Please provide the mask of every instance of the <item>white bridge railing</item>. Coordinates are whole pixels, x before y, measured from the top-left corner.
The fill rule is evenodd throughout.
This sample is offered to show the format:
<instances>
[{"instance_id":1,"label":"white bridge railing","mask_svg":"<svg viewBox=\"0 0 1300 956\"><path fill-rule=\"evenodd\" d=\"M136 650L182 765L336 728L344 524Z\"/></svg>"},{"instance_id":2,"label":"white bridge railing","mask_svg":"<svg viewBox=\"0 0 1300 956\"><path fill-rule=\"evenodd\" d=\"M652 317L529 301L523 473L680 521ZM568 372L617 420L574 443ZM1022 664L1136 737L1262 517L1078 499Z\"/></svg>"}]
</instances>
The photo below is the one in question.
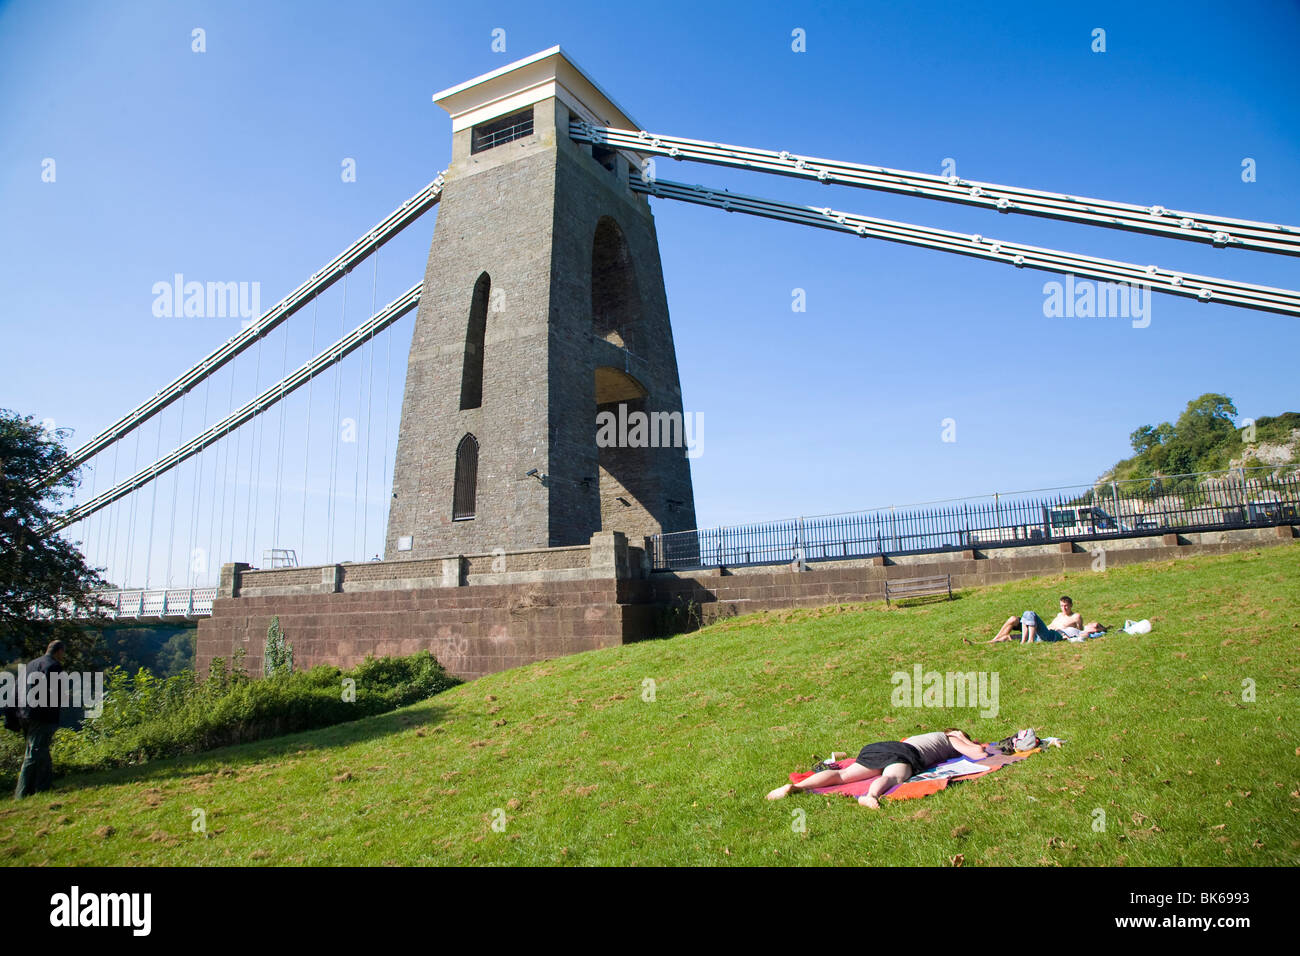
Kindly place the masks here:
<instances>
[{"instance_id":1,"label":"white bridge railing","mask_svg":"<svg viewBox=\"0 0 1300 956\"><path fill-rule=\"evenodd\" d=\"M103 615L111 619L120 619L210 616L217 589L213 587L185 589L138 589L95 592L95 596L107 603L102 609Z\"/></svg>"}]
</instances>

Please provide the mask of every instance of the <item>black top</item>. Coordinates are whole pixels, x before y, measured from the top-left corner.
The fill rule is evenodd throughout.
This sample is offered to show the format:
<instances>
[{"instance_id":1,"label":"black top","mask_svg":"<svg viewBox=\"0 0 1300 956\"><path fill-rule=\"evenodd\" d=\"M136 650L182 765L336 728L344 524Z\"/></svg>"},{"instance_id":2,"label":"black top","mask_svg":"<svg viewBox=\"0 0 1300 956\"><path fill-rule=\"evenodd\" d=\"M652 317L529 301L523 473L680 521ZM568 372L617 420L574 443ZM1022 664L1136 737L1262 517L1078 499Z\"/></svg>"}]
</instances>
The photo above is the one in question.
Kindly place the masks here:
<instances>
[{"instance_id":1,"label":"black top","mask_svg":"<svg viewBox=\"0 0 1300 956\"><path fill-rule=\"evenodd\" d=\"M54 697L55 689L49 679L50 675L63 672L63 668L52 655L46 654L26 664L27 680L27 692L30 698L35 673L44 674L46 683L43 699L48 705ZM45 706L41 707L25 706L21 711L22 716L32 722L57 725L60 720L60 708L56 706Z\"/></svg>"}]
</instances>

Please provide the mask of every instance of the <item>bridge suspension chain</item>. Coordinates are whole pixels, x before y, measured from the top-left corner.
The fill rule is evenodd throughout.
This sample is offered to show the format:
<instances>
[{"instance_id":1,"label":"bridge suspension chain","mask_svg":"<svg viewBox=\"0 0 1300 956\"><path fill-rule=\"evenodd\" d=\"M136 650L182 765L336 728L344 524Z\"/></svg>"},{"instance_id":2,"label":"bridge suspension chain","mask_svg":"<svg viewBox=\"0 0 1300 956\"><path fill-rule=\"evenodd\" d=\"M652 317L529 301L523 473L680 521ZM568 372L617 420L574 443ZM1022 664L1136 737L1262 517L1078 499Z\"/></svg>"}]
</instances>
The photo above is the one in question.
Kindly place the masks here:
<instances>
[{"instance_id":1,"label":"bridge suspension chain","mask_svg":"<svg viewBox=\"0 0 1300 956\"><path fill-rule=\"evenodd\" d=\"M1278 313L1300 316L1300 292L1186 273L1150 265L1145 266L992 239L976 234L972 235L880 219L819 207L812 207L658 179L645 182L634 176L630 186L637 192L735 212L933 249L1050 272L1083 276L1110 282L1124 282L1146 286L1164 293Z\"/></svg>"},{"instance_id":2,"label":"bridge suspension chain","mask_svg":"<svg viewBox=\"0 0 1300 956\"><path fill-rule=\"evenodd\" d=\"M321 292L329 288L353 267L438 203L445 181L441 173L437 178L407 200L364 235L262 315L260 319L229 340L146 401L105 429L63 460L60 466L47 474L42 481L51 482L80 466L113 443L168 407L200 382L233 360L298 311Z\"/></svg>"},{"instance_id":3,"label":"bridge suspension chain","mask_svg":"<svg viewBox=\"0 0 1300 956\"><path fill-rule=\"evenodd\" d=\"M419 305L422 280L288 376L266 389L245 405L164 456L155 455L155 461L113 487L63 514L49 526L51 531L59 531L94 513L148 483L197 454L232 430L248 422L308 382L323 369L353 353L375 335L381 332Z\"/></svg>"},{"instance_id":4,"label":"bridge suspension chain","mask_svg":"<svg viewBox=\"0 0 1300 956\"><path fill-rule=\"evenodd\" d=\"M576 141L640 153L837 184L896 193L1014 213L1064 220L1211 244L1218 247L1237 248L1288 255L1300 255L1300 227L1187 212L1156 205L1144 206L892 169L779 152L592 125L573 120L569 135Z\"/></svg>"}]
</instances>

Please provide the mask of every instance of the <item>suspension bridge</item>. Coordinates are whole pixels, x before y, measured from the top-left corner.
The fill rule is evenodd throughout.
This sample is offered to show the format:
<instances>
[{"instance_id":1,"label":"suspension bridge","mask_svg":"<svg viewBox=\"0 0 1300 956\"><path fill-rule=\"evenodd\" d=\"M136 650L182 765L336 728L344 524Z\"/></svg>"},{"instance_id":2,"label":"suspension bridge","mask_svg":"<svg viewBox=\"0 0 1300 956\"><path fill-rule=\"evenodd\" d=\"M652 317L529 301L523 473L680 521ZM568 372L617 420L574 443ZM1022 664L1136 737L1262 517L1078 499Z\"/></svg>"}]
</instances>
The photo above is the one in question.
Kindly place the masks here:
<instances>
[{"instance_id":1,"label":"suspension bridge","mask_svg":"<svg viewBox=\"0 0 1300 956\"><path fill-rule=\"evenodd\" d=\"M437 94L434 99L453 116L453 163L240 332L72 451L52 480L84 468L80 489L55 529L76 543L113 584L104 613L117 619L202 617L211 614L223 566L255 564L266 570L380 563L492 550L503 539L511 548L559 548L585 542L593 531L643 533L674 545L672 567L701 563L688 471L658 474L652 489L642 479L660 466L589 452L595 407L612 402L653 402L677 386L666 307L652 301L658 264L652 231L642 241L636 203L678 202L1057 274L1138 285L1212 306L1300 315L1300 292L1183 271L1170 266L1125 262L862 215L839 207L850 199L820 208L687 183L658 176L658 165L693 163L968 206L998 214L996 232L1020 215L1081 224L1259 254L1300 256L1300 227L885 168L644 131L557 47ZM550 458L526 471L521 459L492 462L488 436L504 443L523 425L492 411L484 353L496 348L493 325L518 307L493 303L496 279L474 265L467 277L439 275L441 212L428 274L381 307L376 299L383 247L441 204L455 185L464 188L459 224L496 208L468 185L510 165L544 156L556 171L547 189L570 192L582 204L598 183L602 211L572 228L589 251L586 274L576 276L589 305L593 358L575 373L595 389L561 415L552 398L540 434ZM390 381L391 341L403 318L418 310L406 383ZM449 396L446 435L416 428L433 402L429 389ZM439 350L452 353L453 376L429 382L419 361ZM624 259L642 274L641 299L631 300L616 280ZM290 325L312 341L304 360L290 362ZM393 391L401 390L405 409L397 443L391 442ZM348 328L348 290L369 316ZM632 358L653 352L661 366L633 374ZM339 439L341 409L350 411L354 440ZM583 272L552 250L547 269ZM377 389L375 363L379 342L387 351ZM419 322L443 338L426 341ZM492 525L491 509L500 506L505 516ZM584 463L566 475L565 458ZM497 496L490 482L512 483ZM828 555L842 542L820 541Z\"/></svg>"}]
</instances>

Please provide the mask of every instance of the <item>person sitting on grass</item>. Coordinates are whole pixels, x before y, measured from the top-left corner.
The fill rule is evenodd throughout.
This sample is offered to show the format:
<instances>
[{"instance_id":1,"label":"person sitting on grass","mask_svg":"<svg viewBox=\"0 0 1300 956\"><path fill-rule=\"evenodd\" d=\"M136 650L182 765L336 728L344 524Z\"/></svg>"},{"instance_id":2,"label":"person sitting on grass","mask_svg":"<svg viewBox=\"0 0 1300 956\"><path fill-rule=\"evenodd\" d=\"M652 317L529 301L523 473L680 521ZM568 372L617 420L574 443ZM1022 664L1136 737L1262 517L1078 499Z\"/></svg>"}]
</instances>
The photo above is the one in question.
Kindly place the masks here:
<instances>
[{"instance_id":1,"label":"person sitting on grass","mask_svg":"<svg viewBox=\"0 0 1300 956\"><path fill-rule=\"evenodd\" d=\"M1079 641L1104 633L1106 629L1096 621L1084 623L1080 614L1074 611L1072 600L1068 595L1062 595L1059 600L1060 611L1049 625L1045 625L1036 612L1027 609L1021 617L1008 617L994 637L985 643L989 644L1010 641L1014 631L1020 631L1020 643L1047 642L1065 640ZM975 643L966 638L962 638L966 644Z\"/></svg>"},{"instance_id":2,"label":"person sitting on grass","mask_svg":"<svg viewBox=\"0 0 1300 956\"><path fill-rule=\"evenodd\" d=\"M944 731L922 734L899 741L876 742L863 747L854 763L845 768L823 770L795 783L788 783L770 792L766 797L773 800L783 798L791 793L873 779L866 793L858 798L859 805L873 809L879 808L879 798L884 792L942 762L961 756L977 760L987 757L988 753L983 745L974 741L960 729L950 728Z\"/></svg>"}]
</instances>

